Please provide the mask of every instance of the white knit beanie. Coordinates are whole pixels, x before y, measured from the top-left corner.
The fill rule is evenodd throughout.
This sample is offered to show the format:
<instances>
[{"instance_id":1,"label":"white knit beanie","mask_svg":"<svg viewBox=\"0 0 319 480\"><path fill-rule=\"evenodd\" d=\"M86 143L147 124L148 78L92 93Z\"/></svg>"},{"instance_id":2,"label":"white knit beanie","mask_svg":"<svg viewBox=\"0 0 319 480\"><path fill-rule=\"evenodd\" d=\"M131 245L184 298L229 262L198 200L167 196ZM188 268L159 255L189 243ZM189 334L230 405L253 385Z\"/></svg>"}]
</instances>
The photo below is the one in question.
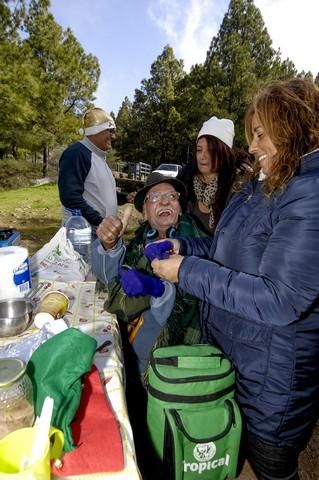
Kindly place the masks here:
<instances>
[{"instance_id":1,"label":"white knit beanie","mask_svg":"<svg viewBox=\"0 0 319 480\"><path fill-rule=\"evenodd\" d=\"M214 116L208 120L204 122L198 134L197 139L204 135L210 135L215 137L222 141L232 149L233 144L234 132L234 125L232 120L228 119L220 119Z\"/></svg>"}]
</instances>

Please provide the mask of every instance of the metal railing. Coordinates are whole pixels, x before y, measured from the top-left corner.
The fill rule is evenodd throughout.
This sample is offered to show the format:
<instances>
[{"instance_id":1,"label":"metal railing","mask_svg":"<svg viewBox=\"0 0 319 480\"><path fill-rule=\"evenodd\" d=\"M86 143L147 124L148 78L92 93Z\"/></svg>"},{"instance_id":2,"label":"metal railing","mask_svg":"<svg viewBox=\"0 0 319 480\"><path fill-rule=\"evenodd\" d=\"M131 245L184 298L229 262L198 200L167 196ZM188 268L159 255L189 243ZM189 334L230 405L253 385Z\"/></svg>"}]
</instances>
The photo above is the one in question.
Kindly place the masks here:
<instances>
[{"instance_id":1,"label":"metal railing","mask_svg":"<svg viewBox=\"0 0 319 480\"><path fill-rule=\"evenodd\" d=\"M145 180L147 176L151 173L151 165L146 163L140 162L138 163L128 163L128 174L129 178L131 178L139 180Z\"/></svg>"}]
</instances>

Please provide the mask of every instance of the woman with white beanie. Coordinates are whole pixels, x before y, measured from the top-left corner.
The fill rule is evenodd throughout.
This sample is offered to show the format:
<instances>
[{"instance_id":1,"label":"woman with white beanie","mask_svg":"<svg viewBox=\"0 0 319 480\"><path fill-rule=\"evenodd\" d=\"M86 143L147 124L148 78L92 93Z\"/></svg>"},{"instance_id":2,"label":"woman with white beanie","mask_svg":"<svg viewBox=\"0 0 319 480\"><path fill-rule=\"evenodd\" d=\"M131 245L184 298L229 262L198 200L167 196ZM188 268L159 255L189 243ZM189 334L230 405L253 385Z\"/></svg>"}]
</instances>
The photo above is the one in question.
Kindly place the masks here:
<instances>
[{"instance_id":1,"label":"woman with white beanie","mask_svg":"<svg viewBox=\"0 0 319 480\"><path fill-rule=\"evenodd\" d=\"M245 152L243 158L243 151L236 151L232 148L234 135L234 125L231 119L220 119L214 116L204 122L197 136L196 151L196 158L181 171L179 178L183 181L187 188L188 195L186 207L188 213L192 214L196 219L201 229L210 235L214 233L215 227L224 208L242 161L249 168L248 153Z\"/></svg>"}]
</instances>

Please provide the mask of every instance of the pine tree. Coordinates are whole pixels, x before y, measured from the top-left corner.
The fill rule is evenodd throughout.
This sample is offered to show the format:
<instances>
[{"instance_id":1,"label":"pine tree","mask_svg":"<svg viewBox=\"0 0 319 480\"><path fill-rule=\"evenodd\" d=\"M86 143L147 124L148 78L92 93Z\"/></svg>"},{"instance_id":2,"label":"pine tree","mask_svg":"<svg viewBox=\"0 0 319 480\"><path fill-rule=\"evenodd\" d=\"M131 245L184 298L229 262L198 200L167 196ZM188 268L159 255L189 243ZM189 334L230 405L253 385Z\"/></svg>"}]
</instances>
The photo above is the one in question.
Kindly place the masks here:
<instances>
[{"instance_id":1,"label":"pine tree","mask_svg":"<svg viewBox=\"0 0 319 480\"><path fill-rule=\"evenodd\" d=\"M116 120L116 139L114 143L114 147L120 155L121 161L127 163L134 160L134 155L135 145L134 138L132 134L132 102L126 96L119 110Z\"/></svg>"},{"instance_id":2,"label":"pine tree","mask_svg":"<svg viewBox=\"0 0 319 480\"><path fill-rule=\"evenodd\" d=\"M151 66L151 75L149 79L142 80L141 88L135 90L135 95L132 110L132 122L130 126L130 138L134 137L135 149L135 161L142 161L155 166L162 162L173 163L179 155L178 151L180 134L179 129L181 118L180 114L176 108L176 104L177 86L185 74L183 68L183 62L175 58L173 50L170 46L166 46L162 52Z\"/></svg>"},{"instance_id":3,"label":"pine tree","mask_svg":"<svg viewBox=\"0 0 319 480\"><path fill-rule=\"evenodd\" d=\"M30 126L36 117L36 112L32 106L32 99L37 97L39 90L39 83L38 79L34 74L34 64L32 53L27 45L23 43L19 35L19 29L21 26L21 18L24 11L23 5L19 8L11 2L2 0L0 3L0 108L1 112L0 135L0 155L1 159L5 154L11 153L16 158L18 154L18 146L22 144L27 144L31 141Z\"/></svg>"},{"instance_id":4,"label":"pine tree","mask_svg":"<svg viewBox=\"0 0 319 480\"><path fill-rule=\"evenodd\" d=\"M70 29L64 30L58 25L53 16L49 11L50 0L30 0L28 9L25 13L24 22L25 38L24 43L30 48L34 61L34 71L39 81L39 91L37 97L33 99L32 106L37 112L37 117L33 125L32 131L36 140L36 148L40 148L43 153L43 176L47 175L49 147L53 145L59 140L67 140L71 134L70 129L74 131L78 129L76 115L82 112L94 99L93 94L97 87L100 71L97 59L91 55L86 55L83 49L72 33Z\"/></svg>"},{"instance_id":5,"label":"pine tree","mask_svg":"<svg viewBox=\"0 0 319 480\"><path fill-rule=\"evenodd\" d=\"M218 106L219 111L223 111L236 122L237 127L240 131L237 137L241 143L244 142L243 135L243 119L246 108L256 90L271 79L277 79L291 77L297 75L293 64L289 59L281 61L280 52L273 49L271 40L259 9L255 6L253 0L231 0L217 36L212 39L205 63L207 71L207 80L206 87L213 90Z\"/></svg>"}]
</instances>

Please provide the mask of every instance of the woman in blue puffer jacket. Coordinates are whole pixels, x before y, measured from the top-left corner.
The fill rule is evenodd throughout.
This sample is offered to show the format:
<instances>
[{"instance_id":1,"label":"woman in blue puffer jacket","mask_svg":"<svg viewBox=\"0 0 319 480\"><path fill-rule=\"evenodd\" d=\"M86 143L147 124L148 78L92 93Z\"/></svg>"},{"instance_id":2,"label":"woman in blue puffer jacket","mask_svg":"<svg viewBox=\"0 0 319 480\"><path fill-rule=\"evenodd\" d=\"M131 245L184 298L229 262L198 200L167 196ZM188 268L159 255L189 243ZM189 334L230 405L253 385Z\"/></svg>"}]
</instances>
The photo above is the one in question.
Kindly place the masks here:
<instances>
[{"instance_id":1,"label":"woman in blue puffer jacket","mask_svg":"<svg viewBox=\"0 0 319 480\"><path fill-rule=\"evenodd\" d=\"M246 115L246 133L251 150L260 166L260 174L234 195L222 215L213 238L171 240L149 246L146 252L151 258L162 258L169 249L174 253L169 259L153 260L152 265L155 273L162 278L179 283L180 288L202 300L201 314L203 341L218 344L231 359L237 371L237 393L247 426L247 456L259 480L298 480L298 457L309 437L319 412L319 89L314 83L303 80L291 80L272 84L257 95Z\"/></svg>"}]
</instances>

